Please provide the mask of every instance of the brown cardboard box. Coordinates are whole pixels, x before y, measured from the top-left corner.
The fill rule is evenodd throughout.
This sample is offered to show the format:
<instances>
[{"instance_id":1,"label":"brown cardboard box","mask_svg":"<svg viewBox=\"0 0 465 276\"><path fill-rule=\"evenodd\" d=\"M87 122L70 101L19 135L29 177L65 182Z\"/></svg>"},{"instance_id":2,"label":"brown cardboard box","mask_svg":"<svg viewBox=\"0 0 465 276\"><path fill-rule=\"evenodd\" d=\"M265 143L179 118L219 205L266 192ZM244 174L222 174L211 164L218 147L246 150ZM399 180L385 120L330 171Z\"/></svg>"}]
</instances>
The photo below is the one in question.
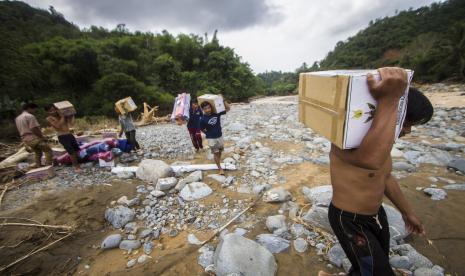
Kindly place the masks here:
<instances>
[{"instance_id":1,"label":"brown cardboard box","mask_svg":"<svg viewBox=\"0 0 465 276\"><path fill-rule=\"evenodd\" d=\"M131 112L137 109L137 107L132 98L131 97L127 97L116 102L115 105L116 109L120 112L118 113L125 114Z\"/></svg>"},{"instance_id":2,"label":"brown cardboard box","mask_svg":"<svg viewBox=\"0 0 465 276\"><path fill-rule=\"evenodd\" d=\"M366 84L366 77L368 73L372 73L376 78L380 78L377 70L338 70L336 71L324 71L308 73L301 73L299 77L299 121L316 132L325 137L338 147L344 149L357 148L370 128L377 103L371 95ZM407 103L408 87L399 102L398 115L396 127L396 139L400 133L405 116ZM413 71L407 70L410 81L413 75Z\"/></svg>"},{"instance_id":3,"label":"brown cardboard box","mask_svg":"<svg viewBox=\"0 0 465 276\"><path fill-rule=\"evenodd\" d=\"M73 105L68 101L64 101L60 102L54 103L54 105L58 110L59 113L64 116L72 116L76 114L76 111Z\"/></svg>"}]
</instances>

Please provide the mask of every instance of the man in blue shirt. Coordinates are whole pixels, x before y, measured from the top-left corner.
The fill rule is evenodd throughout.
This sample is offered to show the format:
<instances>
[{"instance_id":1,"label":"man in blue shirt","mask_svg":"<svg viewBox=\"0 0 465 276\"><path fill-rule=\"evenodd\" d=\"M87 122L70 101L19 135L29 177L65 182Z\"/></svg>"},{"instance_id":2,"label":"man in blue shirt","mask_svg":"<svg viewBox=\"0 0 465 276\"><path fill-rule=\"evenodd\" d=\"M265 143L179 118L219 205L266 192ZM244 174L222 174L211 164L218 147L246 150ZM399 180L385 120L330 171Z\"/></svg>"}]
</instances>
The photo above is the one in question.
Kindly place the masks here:
<instances>
[{"instance_id":1,"label":"man in blue shirt","mask_svg":"<svg viewBox=\"0 0 465 276\"><path fill-rule=\"evenodd\" d=\"M192 99L189 112L189 119L187 125L188 130L193 144L197 152L201 149L203 149L201 133L200 125L200 121L202 116L202 111L200 108L196 99Z\"/></svg>"},{"instance_id":2,"label":"man in blue shirt","mask_svg":"<svg viewBox=\"0 0 465 276\"><path fill-rule=\"evenodd\" d=\"M218 113L213 113L213 109L210 103L204 101L201 105L204 114L200 121L200 127L202 131L206 134L207 141L212 153L214 157L215 162L218 167L219 173L220 175L224 175L224 171L221 167L221 154L224 149L224 141L222 135L221 121L220 118L221 116L226 114L226 112L230 110L230 105L226 102L224 103L226 111Z\"/></svg>"}]
</instances>

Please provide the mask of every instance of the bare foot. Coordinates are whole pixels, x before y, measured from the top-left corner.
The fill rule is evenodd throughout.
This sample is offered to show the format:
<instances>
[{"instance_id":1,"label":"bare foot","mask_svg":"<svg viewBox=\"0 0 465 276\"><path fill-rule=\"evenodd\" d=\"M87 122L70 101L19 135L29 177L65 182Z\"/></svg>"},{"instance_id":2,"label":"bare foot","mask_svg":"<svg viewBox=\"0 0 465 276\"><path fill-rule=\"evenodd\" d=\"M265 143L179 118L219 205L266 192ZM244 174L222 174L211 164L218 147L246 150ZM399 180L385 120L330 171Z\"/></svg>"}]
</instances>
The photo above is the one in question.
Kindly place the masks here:
<instances>
[{"instance_id":1,"label":"bare foot","mask_svg":"<svg viewBox=\"0 0 465 276\"><path fill-rule=\"evenodd\" d=\"M83 171L82 170L80 167L74 167L74 171L75 173L79 173Z\"/></svg>"},{"instance_id":2,"label":"bare foot","mask_svg":"<svg viewBox=\"0 0 465 276\"><path fill-rule=\"evenodd\" d=\"M334 274L331 274L324 271L319 271L318 274L318 276L334 276Z\"/></svg>"},{"instance_id":3,"label":"bare foot","mask_svg":"<svg viewBox=\"0 0 465 276\"><path fill-rule=\"evenodd\" d=\"M219 174L221 175L225 175L225 173L223 169L219 169Z\"/></svg>"}]
</instances>

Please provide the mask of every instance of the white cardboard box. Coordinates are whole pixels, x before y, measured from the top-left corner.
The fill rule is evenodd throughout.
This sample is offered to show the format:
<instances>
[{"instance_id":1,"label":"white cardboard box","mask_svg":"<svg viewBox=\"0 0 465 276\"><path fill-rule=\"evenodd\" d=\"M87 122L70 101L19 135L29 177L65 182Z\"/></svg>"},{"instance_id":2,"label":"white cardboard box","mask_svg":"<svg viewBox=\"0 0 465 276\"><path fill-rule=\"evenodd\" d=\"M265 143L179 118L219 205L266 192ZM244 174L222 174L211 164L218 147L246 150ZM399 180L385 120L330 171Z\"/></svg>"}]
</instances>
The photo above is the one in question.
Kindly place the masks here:
<instances>
[{"instance_id":1,"label":"white cardboard box","mask_svg":"<svg viewBox=\"0 0 465 276\"><path fill-rule=\"evenodd\" d=\"M357 148L370 128L377 103L369 91L366 80L368 73L372 73L377 80L381 79L377 70L335 70L333 71L325 71L306 73L301 73L299 80L299 121L305 125L328 139L334 144L343 149ZM404 95L399 101L395 138L397 139L401 131L406 112L408 95L408 85ZM413 75L413 71L407 69L409 85Z\"/></svg>"},{"instance_id":2,"label":"white cardboard box","mask_svg":"<svg viewBox=\"0 0 465 276\"><path fill-rule=\"evenodd\" d=\"M225 107L223 98L219 95L209 94L205 94L203 95L198 97L199 106L200 104L201 106L202 102L208 102L212 105L214 114L215 113L219 113L222 112L226 110Z\"/></svg>"}]
</instances>

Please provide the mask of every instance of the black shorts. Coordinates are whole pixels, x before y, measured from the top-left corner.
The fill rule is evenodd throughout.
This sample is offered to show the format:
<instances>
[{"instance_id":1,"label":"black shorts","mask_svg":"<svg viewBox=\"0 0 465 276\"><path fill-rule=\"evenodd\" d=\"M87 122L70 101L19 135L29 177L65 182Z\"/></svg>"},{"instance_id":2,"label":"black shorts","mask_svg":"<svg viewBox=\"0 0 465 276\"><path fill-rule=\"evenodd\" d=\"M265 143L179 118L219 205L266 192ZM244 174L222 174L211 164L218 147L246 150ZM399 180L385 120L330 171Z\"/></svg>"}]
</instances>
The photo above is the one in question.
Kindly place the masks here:
<instances>
[{"instance_id":1,"label":"black shorts","mask_svg":"<svg viewBox=\"0 0 465 276\"><path fill-rule=\"evenodd\" d=\"M80 148L79 144L77 142L76 138L71 134L66 134L64 135L59 135L58 137L58 141L62 144L64 148L69 154L73 154L74 153L79 152Z\"/></svg>"},{"instance_id":2,"label":"black shorts","mask_svg":"<svg viewBox=\"0 0 465 276\"><path fill-rule=\"evenodd\" d=\"M328 217L332 228L349 260L353 266L347 275L378 276L382 276L386 275L393 276L395 275L389 263L389 248L390 242L389 227L386 214L384 208L381 206L377 214L372 216L366 215L361 215L344 211L336 207L331 203L329 207Z\"/></svg>"}]
</instances>

